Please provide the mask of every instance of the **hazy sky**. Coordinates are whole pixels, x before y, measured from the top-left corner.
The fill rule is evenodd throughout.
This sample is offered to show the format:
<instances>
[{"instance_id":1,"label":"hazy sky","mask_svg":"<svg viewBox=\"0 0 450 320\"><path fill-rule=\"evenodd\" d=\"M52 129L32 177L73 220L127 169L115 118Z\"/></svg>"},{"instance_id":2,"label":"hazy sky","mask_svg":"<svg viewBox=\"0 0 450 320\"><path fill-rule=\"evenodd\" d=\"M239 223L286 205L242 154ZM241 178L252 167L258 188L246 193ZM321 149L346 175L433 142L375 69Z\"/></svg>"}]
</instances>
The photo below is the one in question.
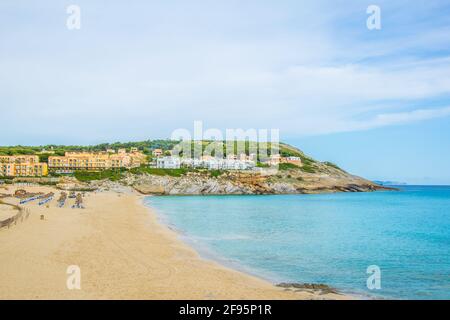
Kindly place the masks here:
<instances>
[{"instance_id":1,"label":"hazy sky","mask_svg":"<svg viewBox=\"0 0 450 320\"><path fill-rule=\"evenodd\" d=\"M293 143L318 159L334 161L349 171L373 179L399 180L414 183L450 183L450 1L372 1L355 0L335 1L266 1L260 0L194 1L98 1L37 1L1 0L0 5L0 145L61 143L66 144L88 144L169 137L176 128L192 128L194 120L201 120L207 128L280 128L281 139ZM366 8L374 3L381 8L382 30L368 30ZM66 8L73 3L81 8L81 30L68 30Z\"/></svg>"}]
</instances>

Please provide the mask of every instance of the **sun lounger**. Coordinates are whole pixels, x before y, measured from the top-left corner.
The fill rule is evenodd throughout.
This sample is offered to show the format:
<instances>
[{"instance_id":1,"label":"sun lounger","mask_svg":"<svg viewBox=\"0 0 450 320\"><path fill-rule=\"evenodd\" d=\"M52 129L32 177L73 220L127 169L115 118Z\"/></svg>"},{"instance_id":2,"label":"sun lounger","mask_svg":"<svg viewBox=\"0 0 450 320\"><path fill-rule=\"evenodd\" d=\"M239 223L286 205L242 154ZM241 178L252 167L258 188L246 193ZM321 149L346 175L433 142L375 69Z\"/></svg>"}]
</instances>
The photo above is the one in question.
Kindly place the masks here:
<instances>
[{"instance_id":1,"label":"sun lounger","mask_svg":"<svg viewBox=\"0 0 450 320\"><path fill-rule=\"evenodd\" d=\"M40 206L45 204L52 200L53 198L54 197L49 197L47 198L46 198L40 201L39 204Z\"/></svg>"}]
</instances>

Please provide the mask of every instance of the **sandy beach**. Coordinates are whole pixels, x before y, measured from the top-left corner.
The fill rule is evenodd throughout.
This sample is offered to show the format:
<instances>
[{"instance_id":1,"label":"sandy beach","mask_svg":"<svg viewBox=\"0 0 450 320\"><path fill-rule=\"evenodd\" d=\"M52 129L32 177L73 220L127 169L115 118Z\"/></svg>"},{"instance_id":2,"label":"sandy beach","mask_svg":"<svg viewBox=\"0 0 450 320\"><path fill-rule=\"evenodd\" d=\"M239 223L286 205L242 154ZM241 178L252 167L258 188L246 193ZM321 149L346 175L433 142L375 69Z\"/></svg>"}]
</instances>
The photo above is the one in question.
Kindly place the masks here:
<instances>
[{"instance_id":1,"label":"sandy beach","mask_svg":"<svg viewBox=\"0 0 450 320\"><path fill-rule=\"evenodd\" d=\"M46 205L38 206L37 200L23 206L31 212L28 218L8 228L0 228L0 299L345 299L350 297L342 295L287 291L261 279L223 267L215 262L202 259L195 251L180 240L176 233L159 223L156 214L142 204L142 196L132 191L122 193L111 191L87 193L84 199L85 209L72 209L73 198L61 209L55 204L60 191L47 187L24 187L10 186L7 192L11 193L20 188L33 192L55 192L55 198ZM81 273L81 289L68 289L66 284L68 277L67 268L72 265L79 266ZM2 200L17 205L18 199L6 198ZM10 215L10 211L1 213L3 217ZM0 211L10 210L0 205Z\"/></svg>"}]
</instances>

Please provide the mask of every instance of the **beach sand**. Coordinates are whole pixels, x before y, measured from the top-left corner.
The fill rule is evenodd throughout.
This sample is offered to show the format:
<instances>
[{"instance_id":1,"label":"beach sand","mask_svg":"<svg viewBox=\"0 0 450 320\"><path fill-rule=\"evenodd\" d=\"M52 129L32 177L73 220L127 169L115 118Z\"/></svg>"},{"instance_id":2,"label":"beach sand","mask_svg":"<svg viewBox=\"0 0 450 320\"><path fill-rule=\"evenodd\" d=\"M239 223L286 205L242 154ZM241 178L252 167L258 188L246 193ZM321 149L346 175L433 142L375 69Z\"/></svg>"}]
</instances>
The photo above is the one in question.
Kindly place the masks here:
<instances>
[{"instance_id":1,"label":"beach sand","mask_svg":"<svg viewBox=\"0 0 450 320\"><path fill-rule=\"evenodd\" d=\"M261 279L223 267L217 263L203 259L190 247L178 239L177 234L158 222L156 214L142 204L142 196L132 192L120 193L110 191L87 194L84 200L86 209L71 209L73 198L61 209L55 205L60 191L47 187L24 187L29 192L55 192L55 199L46 206L38 206L37 200L24 206L31 211L29 218L9 228L0 229L0 299L346 299L351 297L342 295L287 291ZM81 273L81 289L68 290L66 283L68 278L67 270L70 265L79 266ZM17 204L19 200L6 197L5 202ZM10 187L8 192L13 192L20 187Z\"/></svg>"}]
</instances>

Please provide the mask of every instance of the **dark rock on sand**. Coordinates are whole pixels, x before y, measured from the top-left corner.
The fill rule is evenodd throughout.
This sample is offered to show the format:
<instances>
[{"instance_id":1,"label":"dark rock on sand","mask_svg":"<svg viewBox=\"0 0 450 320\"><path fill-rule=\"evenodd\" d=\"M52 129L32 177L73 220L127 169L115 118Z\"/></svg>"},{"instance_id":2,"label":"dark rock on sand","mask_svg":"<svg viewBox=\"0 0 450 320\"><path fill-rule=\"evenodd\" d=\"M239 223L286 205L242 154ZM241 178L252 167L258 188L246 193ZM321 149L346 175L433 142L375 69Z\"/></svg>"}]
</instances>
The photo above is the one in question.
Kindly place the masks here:
<instances>
[{"instance_id":1,"label":"dark rock on sand","mask_svg":"<svg viewBox=\"0 0 450 320\"><path fill-rule=\"evenodd\" d=\"M276 285L276 286L287 289L288 290L298 291L302 291L319 292L319 294L327 294L331 293L335 294L339 294L336 289L324 284L320 284L300 283L281 283Z\"/></svg>"}]
</instances>

